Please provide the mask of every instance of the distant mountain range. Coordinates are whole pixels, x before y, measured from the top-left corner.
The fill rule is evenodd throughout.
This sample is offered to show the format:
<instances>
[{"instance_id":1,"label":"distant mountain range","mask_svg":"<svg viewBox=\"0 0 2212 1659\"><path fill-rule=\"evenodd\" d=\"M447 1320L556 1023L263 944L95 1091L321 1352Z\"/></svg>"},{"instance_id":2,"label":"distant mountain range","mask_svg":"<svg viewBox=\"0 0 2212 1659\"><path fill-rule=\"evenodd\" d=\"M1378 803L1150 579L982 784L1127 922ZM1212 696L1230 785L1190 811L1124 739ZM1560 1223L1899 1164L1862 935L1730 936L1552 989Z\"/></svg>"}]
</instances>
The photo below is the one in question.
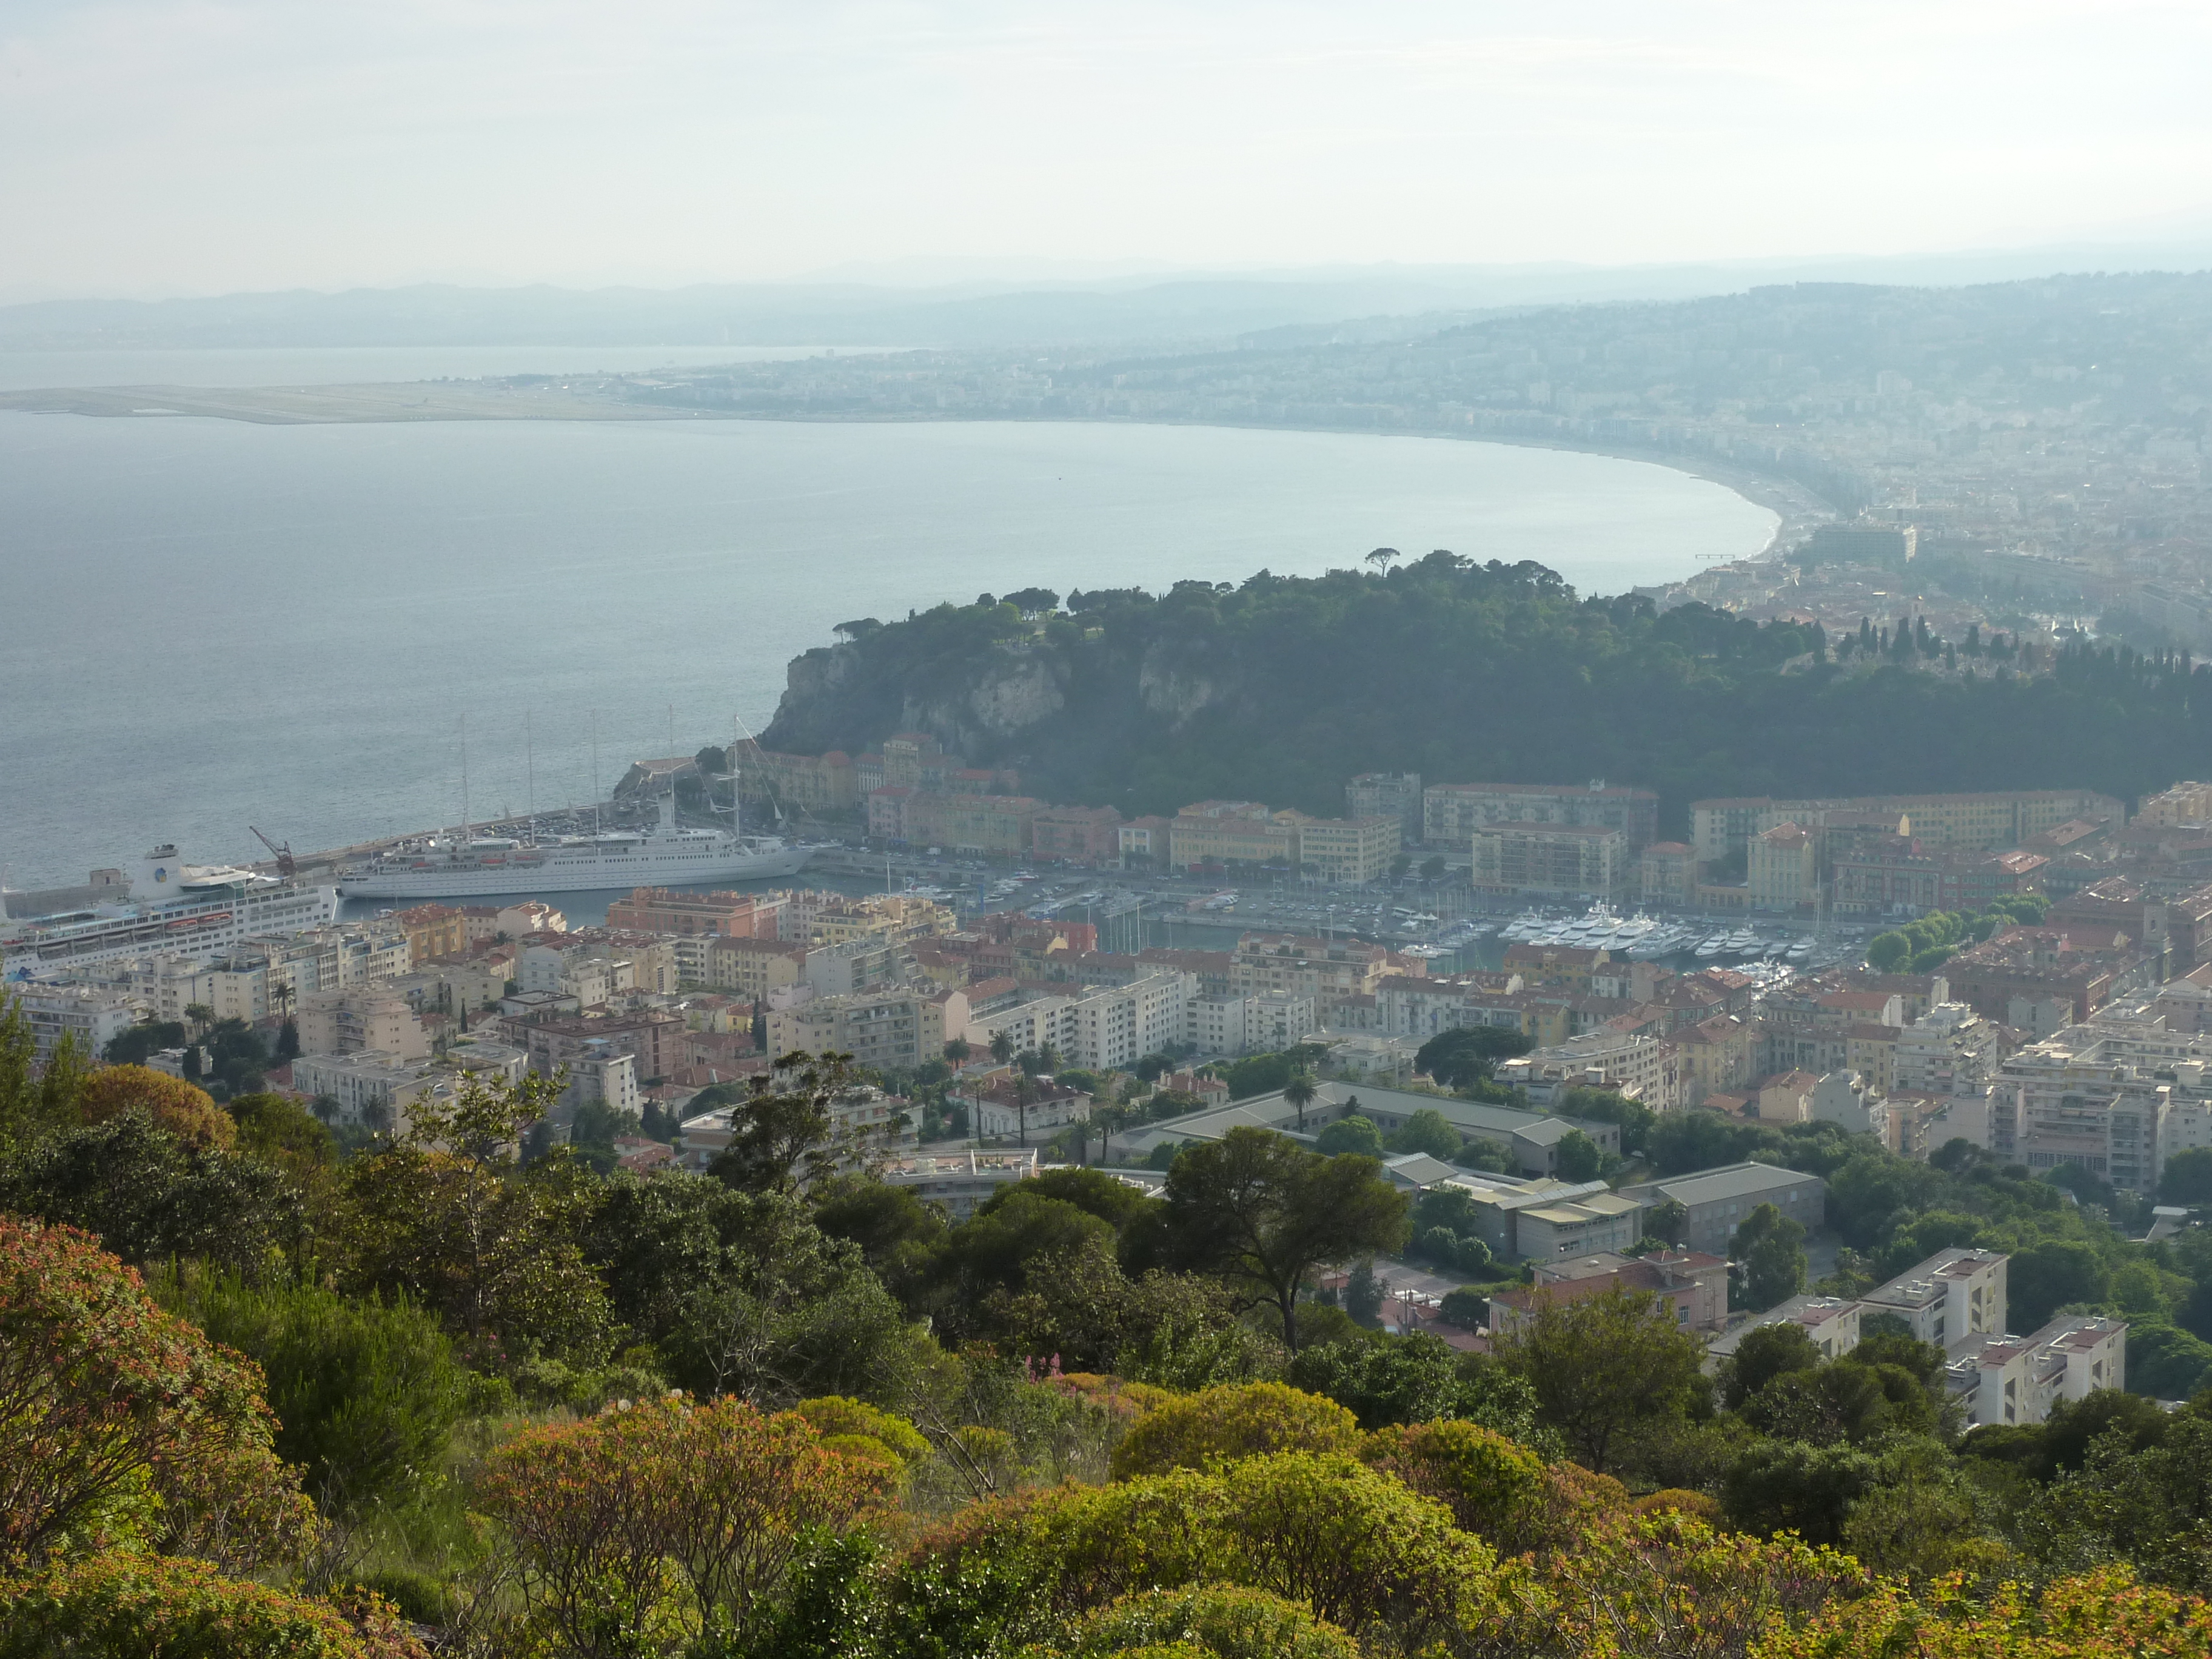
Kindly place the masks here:
<instances>
[{"instance_id":1,"label":"distant mountain range","mask_svg":"<svg viewBox=\"0 0 2212 1659\"><path fill-rule=\"evenodd\" d=\"M2160 243L2075 246L1878 258L1849 258L1611 268L1561 264L1467 267L1383 265L1256 273L1139 274L1086 281L970 282L920 288L837 282L702 285L671 289L480 289L435 284L327 293L302 290L159 301L56 301L0 307L0 349L490 345L889 345L976 347L1036 345L1222 343L1264 331L1349 327L1354 338L1385 338L1500 310L1560 303L1682 299L1739 291L1753 285L1815 280L1947 286L2084 270L2199 270L2212 266L2212 238Z\"/></svg>"}]
</instances>

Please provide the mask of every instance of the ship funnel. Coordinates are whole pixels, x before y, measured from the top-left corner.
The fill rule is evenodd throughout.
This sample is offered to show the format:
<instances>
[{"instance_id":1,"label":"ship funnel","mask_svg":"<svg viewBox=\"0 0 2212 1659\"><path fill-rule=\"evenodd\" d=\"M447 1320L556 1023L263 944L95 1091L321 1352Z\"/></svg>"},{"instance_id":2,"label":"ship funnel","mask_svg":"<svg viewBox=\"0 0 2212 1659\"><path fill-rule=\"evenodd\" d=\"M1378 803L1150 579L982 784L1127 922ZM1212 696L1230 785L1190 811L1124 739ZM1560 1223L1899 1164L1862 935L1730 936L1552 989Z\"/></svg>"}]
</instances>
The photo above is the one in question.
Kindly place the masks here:
<instances>
[{"instance_id":1,"label":"ship funnel","mask_svg":"<svg viewBox=\"0 0 2212 1659\"><path fill-rule=\"evenodd\" d=\"M131 897L142 901L173 897L182 892L185 873L176 845L165 842L154 848L131 866L129 872Z\"/></svg>"}]
</instances>

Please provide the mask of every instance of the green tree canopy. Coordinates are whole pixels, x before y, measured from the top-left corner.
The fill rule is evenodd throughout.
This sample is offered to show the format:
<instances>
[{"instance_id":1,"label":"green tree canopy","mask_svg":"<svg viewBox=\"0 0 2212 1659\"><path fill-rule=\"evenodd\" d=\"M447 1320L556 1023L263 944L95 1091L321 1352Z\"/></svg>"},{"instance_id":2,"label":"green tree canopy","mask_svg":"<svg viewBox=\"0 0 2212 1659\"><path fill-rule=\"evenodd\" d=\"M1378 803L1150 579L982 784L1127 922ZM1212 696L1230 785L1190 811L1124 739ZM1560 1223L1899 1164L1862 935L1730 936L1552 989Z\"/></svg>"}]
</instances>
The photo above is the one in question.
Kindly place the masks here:
<instances>
[{"instance_id":1,"label":"green tree canopy","mask_svg":"<svg viewBox=\"0 0 2212 1659\"><path fill-rule=\"evenodd\" d=\"M1540 1297L1532 1311L1493 1340L1498 1361L1510 1371L1526 1379L1535 1395L1540 1422L1560 1436L1577 1461L1601 1474L1619 1465L1637 1437L1680 1423L1709 1406L1711 1388L1702 1370L1703 1346L1698 1338L1675 1327L1669 1303L1658 1302L1648 1292L1615 1288L1600 1295L1565 1302Z\"/></svg>"},{"instance_id":2,"label":"green tree canopy","mask_svg":"<svg viewBox=\"0 0 2212 1659\"><path fill-rule=\"evenodd\" d=\"M1383 1179L1373 1160L1359 1156L1322 1157L1306 1152L1283 1136L1255 1127L1236 1127L1218 1141L1188 1146L1169 1171L1165 1186L1169 1226L1179 1259L1193 1267L1222 1275L1247 1287L1252 1297L1273 1306L1279 1316L1285 1346L1295 1352L1298 1346L1297 1293L1317 1267L1401 1246L1407 1235L1408 1201Z\"/></svg>"},{"instance_id":3,"label":"green tree canopy","mask_svg":"<svg viewBox=\"0 0 2212 1659\"><path fill-rule=\"evenodd\" d=\"M1371 1120L1359 1114L1341 1118L1326 1126L1316 1139L1316 1149L1326 1157L1349 1155L1380 1159L1386 1151L1381 1133Z\"/></svg>"},{"instance_id":4,"label":"green tree canopy","mask_svg":"<svg viewBox=\"0 0 2212 1659\"><path fill-rule=\"evenodd\" d=\"M1803 1224L1784 1215L1772 1203L1761 1203L1745 1218L1730 1239L1729 1257L1742 1267L1741 1287L1745 1304L1755 1311L1765 1311L1803 1289L1807 1263Z\"/></svg>"}]
</instances>

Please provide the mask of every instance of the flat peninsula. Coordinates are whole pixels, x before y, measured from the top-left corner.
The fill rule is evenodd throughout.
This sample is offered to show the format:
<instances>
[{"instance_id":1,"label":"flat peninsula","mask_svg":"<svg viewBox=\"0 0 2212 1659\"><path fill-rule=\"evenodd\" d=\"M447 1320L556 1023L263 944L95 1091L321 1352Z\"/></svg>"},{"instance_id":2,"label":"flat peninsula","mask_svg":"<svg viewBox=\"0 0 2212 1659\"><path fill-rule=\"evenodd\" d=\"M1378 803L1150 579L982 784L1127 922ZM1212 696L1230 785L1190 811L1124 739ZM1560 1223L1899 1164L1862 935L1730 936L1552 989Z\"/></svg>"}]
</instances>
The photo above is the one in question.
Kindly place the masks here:
<instances>
[{"instance_id":1,"label":"flat peninsula","mask_svg":"<svg viewBox=\"0 0 2212 1659\"><path fill-rule=\"evenodd\" d=\"M0 392L0 410L121 417L206 416L267 424L283 424L476 420L621 421L716 418L714 411L634 402L591 391L466 381L231 388L153 386L40 389Z\"/></svg>"}]
</instances>

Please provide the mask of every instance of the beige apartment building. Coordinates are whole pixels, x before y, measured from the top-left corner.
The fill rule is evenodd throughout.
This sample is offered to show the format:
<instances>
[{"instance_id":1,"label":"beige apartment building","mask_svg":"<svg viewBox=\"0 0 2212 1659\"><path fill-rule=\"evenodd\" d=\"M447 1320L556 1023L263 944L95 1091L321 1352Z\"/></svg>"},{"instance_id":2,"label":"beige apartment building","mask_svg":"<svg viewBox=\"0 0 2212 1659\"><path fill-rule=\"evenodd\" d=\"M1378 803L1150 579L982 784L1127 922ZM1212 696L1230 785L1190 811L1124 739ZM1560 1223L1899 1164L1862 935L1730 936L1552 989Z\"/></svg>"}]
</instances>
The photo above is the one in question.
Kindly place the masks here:
<instances>
[{"instance_id":1,"label":"beige apartment building","mask_svg":"<svg viewBox=\"0 0 2212 1659\"><path fill-rule=\"evenodd\" d=\"M2212 823L2212 783L2185 781L2176 783L2160 793L2144 799L2130 822L2135 824L2164 828L2174 828Z\"/></svg>"},{"instance_id":2,"label":"beige apartment building","mask_svg":"<svg viewBox=\"0 0 2212 1659\"><path fill-rule=\"evenodd\" d=\"M963 992L897 988L842 996L818 997L793 1008L770 1011L767 1016L769 1049L773 1059L794 1052L850 1054L862 1066L912 1067L941 1057L946 1041L964 1032L970 1023L968 1002Z\"/></svg>"},{"instance_id":3,"label":"beige apartment building","mask_svg":"<svg viewBox=\"0 0 2212 1659\"><path fill-rule=\"evenodd\" d=\"M419 1018L404 998L382 986L311 993L301 998L295 1013L302 1054L313 1055L343 1054L370 1051L385 1053L403 1062L420 1061L429 1056L429 1041Z\"/></svg>"},{"instance_id":4,"label":"beige apartment building","mask_svg":"<svg viewBox=\"0 0 2212 1659\"><path fill-rule=\"evenodd\" d=\"M1817 868L1818 837L1810 830L1795 823L1784 823L1759 834L1747 843L1747 869L1749 903L1755 909L1787 912L1816 905L1819 891Z\"/></svg>"},{"instance_id":5,"label":"beige apartment building","mask_svg":"<svg viewBox=\"0 0 2212 1659\"><path fill-rule=\"evenodd\" d=\"M1387 949L1355 941L1328 940L1288 934L1253 934L1239 938L1227 990L1239 997L1280 994L1312 1000L1317 1015L1325 1020L1328 1010L1348 998L1373 995L1383 978L1392 970Z\"/></svg>"},{"instance_id":6,"label":"beige apartment building","mask_svg":"<svg viewBox=\"0 0 2212 1659\"><path fill-rule=\"evenodd\" d=\"M738 938L714 939L704 952L703 983L710 989L732 993L755 999L764 999L770 991L801 982L809 947L803 943L768 939Z\"/></svg>"},{"instance_id":7,"label":"beige apartment building","mask_svg":"<svg viewBox=\"0 0 2212 1659\"><path fill-rule=\"evenodd\" d=\"M1431 785L1423 790L1423 838L1431 846L1451 848L1465 845L1478 829L1504 824L1528 824L1619 830L1633 854L1656 839L1658 797L1652 790L1607 785L1600 779L1584 786L1488 783Z\"/></svg>"},{"instance_id":8,"label":"beige apartment building","mask_svg":"<svg viewBox=\"0 0 2212 1659\"><path fill-rule=\"evenodd\" d=\"M1273 865L1293 867L1297 860L1297 836L1293 826L1258 803L1209 803L1182 808L1169 828L1170 863L1177 868L1188 869L1203 866Z\"/></svg>"},{"instance_id":9,"label":"beige apartment building","mask_svg":"<svg viewBox=\"0 0 2212 1659\"><path fill-rule=\"evenodd\" d=\"M1664 841L1644 847L1639 859L1641 898L1645 904L1681 908L1689 905L1696 883L1696 862L1693 850L1687 843Z\"/></svg>"},{"instance_id":10,"label":"beige apartment building","mask_svg":"<svg viewBox=\"0 0 2212 1659\"><path fill-rule=\"evenodd\" d=\"M957 913L922 896L887 894L852 897L832 892L808 890L785 893L783 938L817 945L839 945L863 937L879 936L903 943L954 933L957 922Z\"/></svg>"},{"instance_id":11,"label":"beige apartment building","mask_svg":"<svg viewBox=\"0 0 2212 1659\"><path fill-rule=\"evenodd\" d=\"M1333 885L1363 885L1386 877L1401 848L1402 825L1396 817L1376 814L1346 819L1326 819L1299 817L1295 824L1297 863L1301 869Z\"/></svg>"},{"instance_id":12,"label":"beige apartment building","mask_svg":"<svg viewBox=\"0 0 2212 1659\"><path fill-rule=\"evenodd\" d=\"M1701 863L1723 860L1760 834L1787 822L1818 829L1832 815L1894 815L1909 820L1910 834L1931 848L1955 850L2008 848L2077 817L2118 817L2124 812L2121 802L2086 789L2057 790L1893 795L1793 800L1768 798L1715 798L1692 803L1692 845Z\"/></svg>"},{"instance_id":13,"label":"beige apartment building","mask_svg":"<svg viewBox=\"0 0 2212 1659\"><path fill-rule=\"evenodd\" d=\"M1613 899L1625 896L1632 872L1628 836L1621 829L1508 822L1477 829L1472 836L1471 883L1475 888L1496 893L1522 893Z\"/></svg>"}]
</instances>

